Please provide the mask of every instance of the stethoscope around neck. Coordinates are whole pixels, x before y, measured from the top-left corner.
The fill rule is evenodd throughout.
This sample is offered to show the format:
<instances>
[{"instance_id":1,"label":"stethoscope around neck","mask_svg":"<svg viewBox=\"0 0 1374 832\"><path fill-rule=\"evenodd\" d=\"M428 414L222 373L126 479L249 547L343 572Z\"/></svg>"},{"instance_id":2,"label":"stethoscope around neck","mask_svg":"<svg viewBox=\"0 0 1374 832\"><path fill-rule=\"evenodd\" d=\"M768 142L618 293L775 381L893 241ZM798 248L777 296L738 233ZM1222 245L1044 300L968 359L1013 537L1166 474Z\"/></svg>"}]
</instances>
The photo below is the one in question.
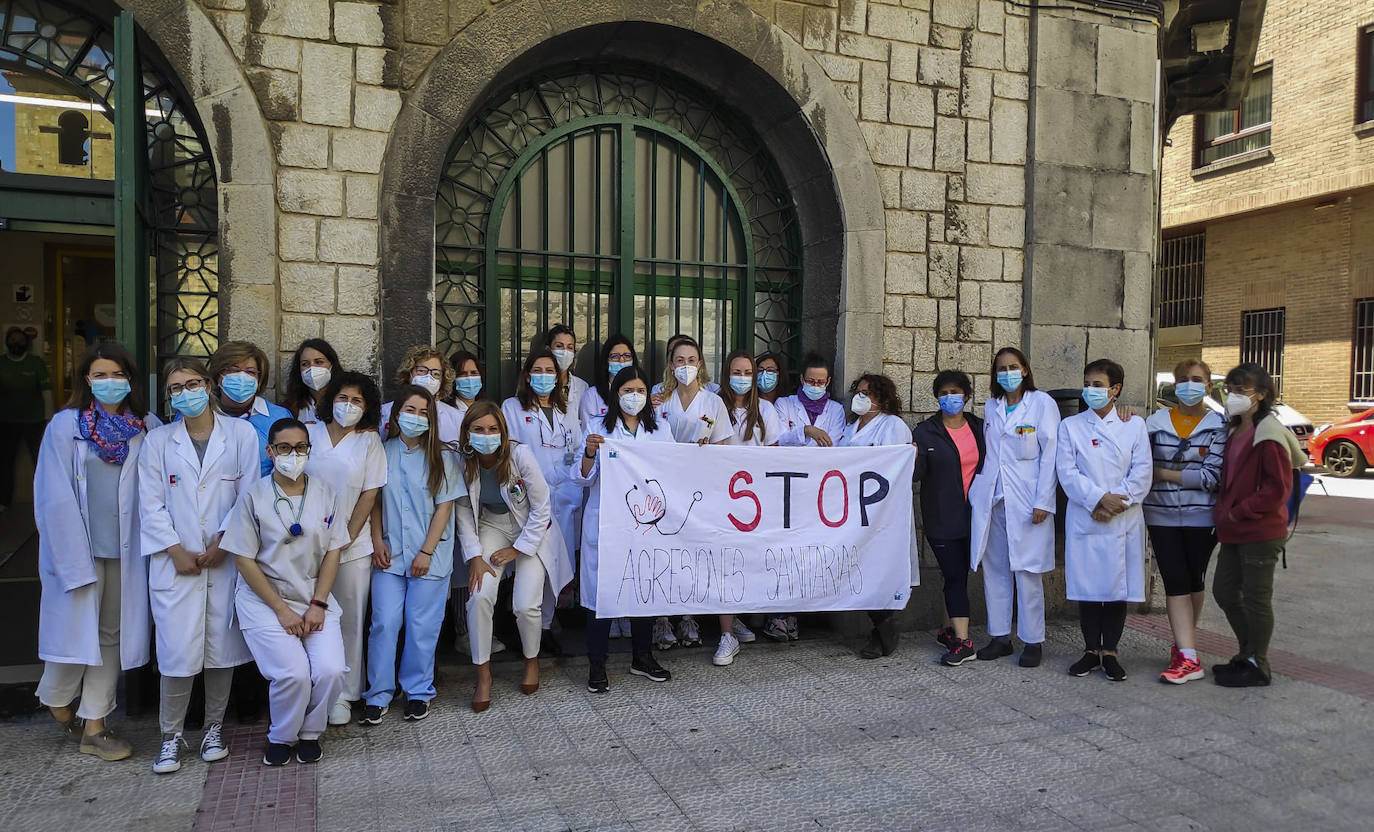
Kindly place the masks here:
<instances>
[{"instance_id":1,"label":"stethoscope around neck","mask_svg":"<svg viewBox=\"0 0 1374 832\"><path fill-rule=\"evenodd\" d=\"M303 528L300 522L305 507L308 490L308 475L302 474L306 479L303 490L300 496L300 504L295 508L294 521L288 524L280 513L280 502L286 502L288 507L288 514L292 509L292 502L290 497L283 493L273 477L272 482L275 498L273 504L274 513L286 532L293 538L299 538L303 533Z\"/></svg>"}]
</instances>

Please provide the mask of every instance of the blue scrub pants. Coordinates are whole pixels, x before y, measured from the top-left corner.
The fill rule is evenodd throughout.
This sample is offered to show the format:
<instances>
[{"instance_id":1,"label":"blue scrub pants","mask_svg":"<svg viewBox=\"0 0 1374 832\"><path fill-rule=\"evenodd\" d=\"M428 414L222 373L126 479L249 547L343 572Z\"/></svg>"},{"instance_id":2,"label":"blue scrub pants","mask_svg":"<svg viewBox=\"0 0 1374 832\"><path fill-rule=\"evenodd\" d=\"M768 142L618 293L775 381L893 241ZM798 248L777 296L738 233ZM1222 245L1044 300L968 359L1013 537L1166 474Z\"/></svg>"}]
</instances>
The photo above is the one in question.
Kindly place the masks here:
<instances>
[{"instance_id":1,"label":"blue scrub pants","mask_svg":"<svg viewBox=\"0 0 1374 832\"><path fill-rule=\"evenodd\" d=\"M408 698L427 701L436 695L434 684L435 654L449 589L449 576L442 578L399 576L376 569L371 580L372 617L368 645L367 670L368 689L363 697L367 705L385 706L390 703L396 688L396 652L401 633L404 628L399 681Z\"/></svg>"}]
</instances>

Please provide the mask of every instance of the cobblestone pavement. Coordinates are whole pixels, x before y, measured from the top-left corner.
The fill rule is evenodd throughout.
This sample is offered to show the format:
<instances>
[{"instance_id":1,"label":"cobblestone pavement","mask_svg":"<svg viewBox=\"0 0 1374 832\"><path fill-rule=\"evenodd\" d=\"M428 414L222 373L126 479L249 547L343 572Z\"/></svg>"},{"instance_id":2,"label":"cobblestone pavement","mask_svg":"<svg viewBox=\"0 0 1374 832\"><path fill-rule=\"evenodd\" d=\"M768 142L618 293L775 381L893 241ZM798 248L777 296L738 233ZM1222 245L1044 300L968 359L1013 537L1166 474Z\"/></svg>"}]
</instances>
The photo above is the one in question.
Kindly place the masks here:
<instances>
[{"instance_id":1,"label":"cobblestone pavement","mask_svg":"<svg viewBox=\"0 0 1374 832\"><path fill-rule=\"evenodd\" d=\"M1374 703L1311 683L1279 678L1270 689L1225 690L1208 681L1175 688L1154 681L1168 645L1130 630L1121 649L1129 681L1067 677L1063 668L1076 656L1076 627L1052 626L1045 667L1025 671L1009 660L940 669L929 637L908 637L892 659L861 663L848 644L827 640L748 645L732 668L712 668L706 648L667 655L675 679L661 686L626 674L626 656L613 656L611 694L587 694L582 659L546 664L544 689L529 698L518 693L518 663L499 664L491 711L477 716L465 707L472 675L467 667L443 667L440 696L428 721L405 724L394 711L380 727L331 729L325 760L312 771L294 765L271 776L317 777L318 829L666 830L1047 829L1366 829L1374 803ZM195 755L177 775L157 777L147 769L157 729L150 720L127 727L139 750L132 762L108 764L76 754L45 718L0 726L6 752L0 829L189 829L195 822L207 768ZM259 776L256 750L239 763L247 777ZM270 798L290 801L293 785Z\"/></svg>"}]
</instances>

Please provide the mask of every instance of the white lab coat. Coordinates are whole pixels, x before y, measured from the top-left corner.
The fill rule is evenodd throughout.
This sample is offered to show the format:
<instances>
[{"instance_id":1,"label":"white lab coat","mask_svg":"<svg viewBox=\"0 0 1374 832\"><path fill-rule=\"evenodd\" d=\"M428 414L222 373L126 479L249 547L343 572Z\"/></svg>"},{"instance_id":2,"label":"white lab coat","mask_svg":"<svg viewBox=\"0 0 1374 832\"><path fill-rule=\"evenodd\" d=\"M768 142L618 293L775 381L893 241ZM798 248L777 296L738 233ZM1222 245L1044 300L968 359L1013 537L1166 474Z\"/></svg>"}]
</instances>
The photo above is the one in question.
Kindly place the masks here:
<instances>
[{"instance_id":1,"label":"white lab coat","mask_svg":"<svg viewBox=\"0 0 1374 832\"><path fill-rule=\"evenodd\" d=\"M1151 488L1153 473L1152 451L1145 419L1135 418L1123 423L1113 408L1104 419L1089 409L1062 421L1058 431L1057 466L1058 479L1068 498L1065 520L1065 564L1067 599L1078 601L1144 601L1146 527L1141 503ZM1127 511L1103 523L1090 517L1100 499L1109 492L1127 496Z\"/></svg>"},{"instance_id":2,"label":"white lab coat","mask_svg":"<svg viewBox=\"0 0 1374 832\"><path fill-rule=\"evenodd\" d=\"M600 500L599 453L585 477L580 469L586 445L586 437L590 435L601 435L608 439L627 441L648 441L673 442L672 432L666 424L659 423L655 431L649 432L641 425L637 433L630 433L621 422L617 423L614 430L608 433L600 422L586 429L576 457L570 467L571 481L590 489L583 520L579 577L580 585L580 598L582 606L594 612L596 607Z\"/></svg>"},{"instance_id":3,"label":"white lab coat","mask_svg":"<svg viewBox=\"0 0 1374 832\"><path fill-rule=\"evenodd\" d=\"M554 524L550 491L538 461L530 448L518 443L511 443L511 475L521 485L523 493L512 495L510 486L502 489L501 495L521 533L511 545L523 554L537 556L545 569L544 609L553 609L559 593L573 578L573 563L561 534ZM461 553L464 563L483 554L478 532L481 506L481 480L480 475L467 483L467 494L458 498L454 507Z\"/></svg>"},{"instance_id":4,"label":"white lab coat","mask_svg":"<svg viewBox=\"0 0 1374 832\"><path fill-rule=\"evenodd\" d=\"M680 389L675 389L665 396L663 403L658 406L658 419L670 428L675 442L694 443L704 439L713 444L729 441L735 435L724 402L717 394L703 387L699 389L690 402L684 406L680 397Z\"/></svg>"},{"instance_id":5,"label":"white lab coat","mask_svg":"<svg viewBox=\"0 0 1374 832\"><path fill-rule=\"evenodd\" d=\"M782 431L782 426L775 407L771 402L761 399L758 403L761 425L756 425L750 436L744 435L747 425L747 411L742 408L735 409L733 413L734 422L732 426L733 436L728 444L743 446L770 446L778 444Z\"/></svg>"},{"instance_id":6,"label":"white lab coat","mask_svg":"<svg viewBox=\"0 0 1374 832\"><path fill-rule=\"evenodd\" d=\"M438 402L438 420L440 439L445 442L459 442L462 421L468 407L459 400L458 407L444 402ZM378 431L383 441L387 439L387 428L392 408L392 402L388 401L382 404L379 427Z\"/></svg>"},{"instance_id":7,"label":"white lab coat","mask_svg":"<svg viewBox=\"0 0 1374 832\"><path fill-rule=\"evenodd\" d=\"M156 624L158 670L165 676L190 677L204 669L233 667L253 659L235 619L234 599L238 575L232 556L227 555L219 565L195 575L179 575L167 549L178 542L194 555L204 552L219 533L241 492L259 478L258 434L249 422L217 413L202 463L182 419L149 432L138 462L139 489L143 519L141 527L141 554L148 559L150 608Z\"/></svg>"},{"instance_id":8,"label":"white lab coat","mask_svg":"<svg viewBox=\"0 0 1374 832\"><path fill-rule=\"evenodd\" d=\"M912 444L912 431L901 418L895 415L879 413L860 429L858 420L845 426L843 435L836 437L836 447L858 447ZM908 532L909 546L908 550L911 586L918 586L920 578L920 546L915 527L916 512L913 497L909 495L908 500L913 500L912 524Z\"/></svg>"},{"instance_id":9,"label":"white lab coat","mask_svg":"<svg viewBox=\"0 0 1374 832\"><path fill-rule=\"evenodd\" d=\"M39 572L41 587L38 656L45 661L91 666L102 665L99 646L99 601L87 520L86 440L79 438L77 410L64 408L51 419L44 433L34 476L35 519L39 537ZM138 458L147 434L130 439L129 455L120 473L119 488L121 559L121 617L120 650L122 670L139 667L149 662L151 625L148 603L147 564L138 551L140 517L137 466ZM149 430L162 424L151 412L144 419Z\"/></svg>"},{"instance_id":10,"label":"white lab coat","mask_svg":"<svg viewBox=\"0 0 1374 832\"><path fill-rule=\"evenodd\" d=\"M587 382L575 375L569 374L566 390L567 409L570 415L576 416L580 414L581 401L589 388Z\"/></svg>"},{"instance_id":11,"label":"white lab coat","mask_svg":"<svg viewBox=\"0 0 1374 832\"><path fill-rule=\"evenodd\" d=\"M812 439L804 435L804 428L813 424L798 397L803 394L781 397L775 403L783 432L779 440L779 445L816 447L817 443ZM837 402L830 400L815 421L814 426L826 432L833 442L838 442L845 430L845 408Z\"/></svg>"},{"instance_id":12,"label":"white lab coat","mask_svg":"<svg viewBox=\"0 0 1374 832\"><path fill-rule=\"evenodd\" d=\"M577 412L579 424L584 430L593 425L601 425L607 409L606 404L597 389L590 385L579 401Z\"/></svg>"},{"instance_id":13,"label":"white lab coat","mask_svg":"<svg viewBox=\"0 0 1374 832\"><path fill-rule=\"evenodd\" d=\"M1032 511L1038 508L1054 514L1057 506L1055 456L1059 423L1058 406L1052 397L1042 391L1028 391L1012 413L1007 415L1004 398L990 399L985 406L985 436L986 452L983 466L970 487L971 521L971 569L977 570L987 547L992 513L999 482L1004 500L1010 564L1013 571L1048 573L1055 568L1055 526L1052 516L1038 525L1032 524Z\"/></svg>"},{"instance_id":14,"label":"white lab coat","mask_svg":"<svg viewBox=\"0 0 1374 832\"><path fill-rule=\"evenodd\" d=\"M329 432L328 425L320 421L307 427L312 449L306 468L306 473L328 483L338 497L341 507L346 513L343 518L345 529L363 491L382 488L387 482L387 462L381 439L371 431L348 431L335 446ZM340 563L344 564L371 556L373 552L370 515L364 522L353 542L341 550Z\"/></svg>"},{"instance_id":15,"label":"white lab coat","mask_svg":"<svg viewBox=\"0 0 1374 832\"><path fill-rule=\"evenodd\" d=\"M578 452L578 443L583 435L575 410L570 404L566 413L552 409L552 425L538 406L531 410L524 410L517 397L509 397L502 405L502 412L508 426L509 436L531 452L536 460L550 492L553 517L569 558L580 540L579 522L581 518L584 490L569 478L569 467Z\"/></svg>"}]
</instances>

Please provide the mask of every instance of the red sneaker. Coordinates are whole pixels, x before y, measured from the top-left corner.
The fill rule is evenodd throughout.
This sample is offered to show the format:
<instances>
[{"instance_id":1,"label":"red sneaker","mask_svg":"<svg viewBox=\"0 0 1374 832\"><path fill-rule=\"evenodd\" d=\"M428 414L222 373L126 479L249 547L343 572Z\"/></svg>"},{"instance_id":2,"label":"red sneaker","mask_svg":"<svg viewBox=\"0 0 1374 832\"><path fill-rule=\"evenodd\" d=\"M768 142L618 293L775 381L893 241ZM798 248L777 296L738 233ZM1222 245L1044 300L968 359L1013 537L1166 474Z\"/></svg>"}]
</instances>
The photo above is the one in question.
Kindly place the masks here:
<instances>
[{"instance_id":1,"label":"red sneaker","mask_svg":"<svg viewBox=\"0 0 1374 832\"><path fill-rule=\"evenodd\" d=\"M1182 655L1176 643L1172 643L1170 650L1170 667L1175 666L1180 660L1181 662Z\"/></svg>"},{"instance_id":2,"label":"red sneaker","mask_svg":"<svg viewBox=\"0 0 1374 832\"><path fill-rule=\"evenodd\" d=\"M1179 653L1177 660L1167 669L1161 673L1159 677L1161 682L1180 685L1190 681L1204 678L1205 672L1198 661L1184 657Z\"/></svg>"}]
</instances>

